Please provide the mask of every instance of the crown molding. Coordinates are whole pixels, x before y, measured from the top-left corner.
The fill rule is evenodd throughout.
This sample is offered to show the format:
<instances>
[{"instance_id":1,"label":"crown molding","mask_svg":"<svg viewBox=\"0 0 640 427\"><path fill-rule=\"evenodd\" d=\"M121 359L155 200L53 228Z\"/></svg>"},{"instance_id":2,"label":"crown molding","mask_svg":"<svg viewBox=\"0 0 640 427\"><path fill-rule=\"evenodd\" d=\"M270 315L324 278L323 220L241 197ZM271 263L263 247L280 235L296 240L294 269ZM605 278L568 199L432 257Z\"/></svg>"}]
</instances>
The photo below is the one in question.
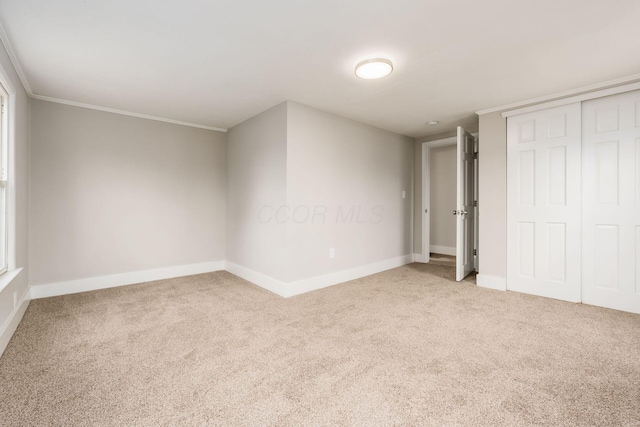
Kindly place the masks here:
<instances>
[{"instance_id":1,"label":"crown molding","mask_svg":"<svg viewBox=\"0 0 640 427\"><path fill-rule=\"evenodd\" d=\"M504 118L524 114L545 109L557 107L574 103L581 102L593 99L609 96L640 89L640 82L616 86L590 92L574 96L562 98L557 100L533 105L513 110L505 111L500 114Z\"/></svg>"},{"instance_id":2,"label":"crown molding","mask_svg":"<svg viewBox=\"0 0 640 427\"><path fill-rule=\"evenodd\" d=\"M221 132L227 132L227 128L221 128L204 125L161 117L136 113L128 111L88 104L57 98L39 95L34 93L28 81L7 34L1 22L0 23L0 39L21 82L30 98L67 105L107 112L134 117L191 127Z\"/></svg>"},{"instance_id":3,"label":"crown molding","mask_svg":"<svg viewBox=\"0 0 640 427\"><path fill-rule=\"evenodd\" d=\"M579 88L553 94L527 100L501 106L482 110L476 112L477 115L482 115L492 113L518 109L523 107L530 106L535 104L544 103L557 100L564 98L580 95L590 92L611 88L617 86L623 85L640 81L640 74L635 74L629 76Z\"/></svg>"},{"instance_id":4,"label":"crown molding","mask_svg":"<svg viewBox=\"0 0 640 427\"><path fill-rule=\"evenodd\" d=\"M32 97L33 93L31 87L27 79L23 69L19 61L18 60L14 50L2 23L0 21L0 39L18 76L28 95Z\"/></svg>"},{"instance_id":5,"label":"crown molding","mask_svg":"<svg viewBox=\"0 0 640 427\"><path fill-rule=\"evenodd\" d=\"M188 122L170 119L156 116L148 115L122 110L77 102L63 99L33 94L31 98L50 102L73 106L83 108L101 111L122 115L151 120L169 123L179 125L197 128L221 132L226 133L228 129L209 126Z\"/></svg>"}]
</instances>

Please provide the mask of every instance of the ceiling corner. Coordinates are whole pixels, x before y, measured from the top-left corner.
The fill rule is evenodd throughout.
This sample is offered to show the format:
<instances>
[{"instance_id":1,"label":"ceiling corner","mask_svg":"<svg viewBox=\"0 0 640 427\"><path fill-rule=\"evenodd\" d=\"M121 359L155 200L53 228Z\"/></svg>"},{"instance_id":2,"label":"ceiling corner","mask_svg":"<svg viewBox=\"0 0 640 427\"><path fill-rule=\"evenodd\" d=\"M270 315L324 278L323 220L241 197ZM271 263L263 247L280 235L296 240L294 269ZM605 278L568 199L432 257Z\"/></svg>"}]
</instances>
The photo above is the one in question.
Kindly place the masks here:
<instances>
[{"instance_id":1,"label":"ceiling corner","mask_svg":"<svg viewBox=\"0 0 640 427\"><path fill-rule=\"evenodd\" d=\"M23 69L17 57L7 34L1 21L0 22L0 39L19 78L25 90L30 97L34 95Z\"/></svg>"}]
</instances>

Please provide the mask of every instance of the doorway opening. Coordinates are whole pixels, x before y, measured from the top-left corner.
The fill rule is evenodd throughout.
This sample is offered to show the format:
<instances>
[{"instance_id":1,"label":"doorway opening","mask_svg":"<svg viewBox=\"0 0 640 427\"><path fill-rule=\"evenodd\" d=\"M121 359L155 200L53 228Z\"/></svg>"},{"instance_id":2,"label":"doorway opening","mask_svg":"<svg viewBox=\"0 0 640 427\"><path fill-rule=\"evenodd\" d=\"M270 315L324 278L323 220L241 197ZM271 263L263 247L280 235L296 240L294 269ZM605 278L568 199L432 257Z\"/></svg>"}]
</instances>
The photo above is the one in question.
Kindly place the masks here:
<instances>
[{"instance_id":1,"label":"doorway opening","mask_svg":"<svg viewBox=\"0 0 640 427\"><path fill-rule=\"evenodd\" d=\"M423 218L422 261L426 263L432 262L456 266L456 280L461 280L477 268L477 137L466 132L463 128L458 127L458 136L422 143Z\"/></svg>"},{"instance_id":2,"label":"doorway opening","mask_svg":"<svg viewBox=\"0 0 640 427\"><path fill-rule=\"evenodd\" d=\"M455 263L456 249L456 218L452 213L456 208L456 181L457 177L456 164L456 145L454 140L453 144L430 148L428 169L430 185L429 190L430 204L429 227L430 231L429 248L430 257L429 261L439 260L437 261L448 260Z\"/></svg>"}]
</instances>

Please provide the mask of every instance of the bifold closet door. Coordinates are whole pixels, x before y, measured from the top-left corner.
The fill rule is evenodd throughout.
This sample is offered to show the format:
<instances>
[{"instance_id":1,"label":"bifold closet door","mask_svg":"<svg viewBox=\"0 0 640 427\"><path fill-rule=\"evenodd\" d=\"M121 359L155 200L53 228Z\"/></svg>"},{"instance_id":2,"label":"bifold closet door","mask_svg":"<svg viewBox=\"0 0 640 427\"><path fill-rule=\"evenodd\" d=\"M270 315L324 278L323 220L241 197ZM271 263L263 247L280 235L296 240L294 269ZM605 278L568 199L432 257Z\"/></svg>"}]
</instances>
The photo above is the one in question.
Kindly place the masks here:
<instances>
[{"instance_id":1,"label":"bifold closet door","mask_svg":"<svg viewBox=\"0 0 640 427\"><path fill-rule=\"evenodd\" d=\"M577 103L507 118L507 288L511 290L575 302L580 301L581 195L581 103Z\"/></svg>"},{"instance_id":2,"label":"bifold closet door","mask_svg":"<svg viewBox=\"0 0 640 427\"><path fill-rule=\"evenodd\" d=\"M582 302L589 304L640 313L640 90L583 102L583 139L583 253Z\"/></svg>"}]
</instances>

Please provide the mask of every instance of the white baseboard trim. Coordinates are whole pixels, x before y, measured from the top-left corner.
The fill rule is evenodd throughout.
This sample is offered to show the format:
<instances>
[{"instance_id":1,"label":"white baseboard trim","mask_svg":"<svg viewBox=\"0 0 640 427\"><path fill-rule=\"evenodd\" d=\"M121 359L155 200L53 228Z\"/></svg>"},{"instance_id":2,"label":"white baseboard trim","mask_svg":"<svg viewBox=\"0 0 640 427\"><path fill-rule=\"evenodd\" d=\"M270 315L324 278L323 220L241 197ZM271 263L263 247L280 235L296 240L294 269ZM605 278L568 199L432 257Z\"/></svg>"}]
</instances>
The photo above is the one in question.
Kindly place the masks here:
<instances>
[{"instance_id":1,"label":"white baseboard trim","mask_svg":"<svg viewBox=\"0 0 640 427\"><path fill-rule=\"evenodd\" d=\"M227 271L240 277L276 294L286 298L356 279L412 263L414 259L414 253L403 256L349 269L287 283L262 274L242 266L233 263L227 262Z\"/></svg>"},{"instance_id":2,"label":"white baseboard trim","mask_svg":"<svg viewBox=\"0 0 640 427\"><path fill-rule=\"evenodd\" d=\"M374 274L384 271L402 266L413 262L413 254L409 254L404 256L393 258L370 264L319 276L317 276L288 283L285 297L293 296L316 290Z\"/></svg>"},{"instance_id":3,"label":"white baseboard trim","mask_svg":"<svg viewBox=\"0 0 640 427\"><path fill-rule=\"evenodd\" d=\"M434 245L430 245L430 252L440 254L452 256L456 256L456 248L454 247L450 247Z\"/></svg>"},{"instance_id":4,"label":"white baseboard trim","mask_svg":"<svg viewBox=\"0 0 640 427\"><path fill-rule=\"evenodd\" d=\"M279 280L273 278L240 265L227 261L225 270L239 277L280 296L284 296L286 284Z\"/></svg>"},{"instance_id":5,"label":"white baseboard trim","mask_svg":"<svg viewBox=\"0 0 640 427\"><path fill-rule=\"evenodd\" d=\"M16 330L23 317L30 302L30 292L27 290L19 301L16 307L0 329L0 355L1 357Z\"/></svg>"},{"instance_id":6,"label":"white baseboard trim","mask_svg":"<svg viewBox=\"0 0 640 427\"><path fill-rule=\"evenodd\" d=\"M426 260L424 256L424 255L420 253L415 253L414 255L413 253L414 261L415 262L424 263L428 263L429 261L428 256Z\"/></svg>"},{"instance_id":7,"label":"white baseboard trim","mask_svg":"<svg viewBox=\"0 0 640 427\"><path fill-rule=\"evenodd\" d=\"M31 299L35 299L76 293L121 286L172 278L217 271L225 269L225 261L214 261L209 262L169 267L102 276L47 284L35 285L31 286L30 295Z\"/></svg>"},{"instance_id":8,"label":"white baseboard trim","mask_svg":"<svg viewBox=\"0 0 640 427\"><path fill-rule=\"evenodd\" d=\"M507 291L506 278L485 275L481 274L477 274L476 279L477 286L496 290Z\"/></svg>"},{"instance_id":9,"label":"white baseboard trim","mask_svg":"<svg viewBox=\"0 0 640 427\"><path fill-rule=\"evenodd\" d=\"M231 262L219 261L163 268L82 279L30 286L30 299L36 299L90 291L190 275L216 271L225 270L257 285L278 295L285 297L289 297L367 276L414 262L417 255L409 254L403 256L349 269L287 283Z\"/></svg>"}]
</instances>

